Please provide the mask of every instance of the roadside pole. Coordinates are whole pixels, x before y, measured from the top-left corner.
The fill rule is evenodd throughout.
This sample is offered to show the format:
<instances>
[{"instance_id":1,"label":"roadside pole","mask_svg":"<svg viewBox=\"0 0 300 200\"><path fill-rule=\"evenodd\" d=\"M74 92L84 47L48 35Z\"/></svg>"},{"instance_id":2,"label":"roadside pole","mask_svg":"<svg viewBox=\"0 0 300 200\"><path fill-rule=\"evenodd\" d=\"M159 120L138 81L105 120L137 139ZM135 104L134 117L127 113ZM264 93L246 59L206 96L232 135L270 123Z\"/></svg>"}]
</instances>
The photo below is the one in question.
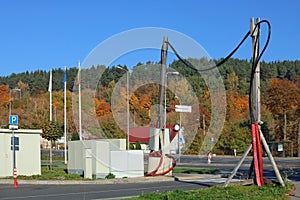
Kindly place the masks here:
<instances>
[{"instance_id":1,"label":"roadside pole","mask_svg":"<svg viewBox=\"0 0 300 200\"><path fill-rule=\"evenodd\" d=\"M14 187L16 188L18 187L17 176L16 160L16 153L15 142L14 127L12 130L12 141L13 157L13 171Z\"/></svg>"},{"instance_id":2,"label":"roadside pole","mask_svg":"<svg viewBox=\"0 0 300 200\"><path fill-rule=\"evenodd\" d=\"M13 164L12 162L13 168L12 172L13 170L14 187L16 188L18 187L17 176L16 159L16 150L19 150L19 143L18 138L15 137L15 135L14 131L17 130L18 130L18 116L16 115L10 115L9 118L9 128L12 132L11 143L11 149L13 153Z\"/></svg>"}]
</instances>

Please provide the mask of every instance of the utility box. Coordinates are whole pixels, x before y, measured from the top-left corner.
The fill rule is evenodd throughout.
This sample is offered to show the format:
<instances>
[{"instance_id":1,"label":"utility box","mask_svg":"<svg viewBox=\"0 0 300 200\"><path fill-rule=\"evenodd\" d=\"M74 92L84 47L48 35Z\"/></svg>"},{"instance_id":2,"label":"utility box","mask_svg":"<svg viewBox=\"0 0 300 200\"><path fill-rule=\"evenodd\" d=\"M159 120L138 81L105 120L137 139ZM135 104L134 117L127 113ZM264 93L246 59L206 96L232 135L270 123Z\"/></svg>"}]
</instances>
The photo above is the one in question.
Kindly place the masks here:
<instances>
[{"instance_id":1,"label":"utility box","mask_svg":"<svg viewBox=\"0 0 300 200\"><path fill-rule=\"evenodd\" d=\"M140 151L126 151L126 139L102 139L100 140L94 140L72 141L68 142L68 173L74 173L84 175L85 178L92 178L93 174L97 178L104 178L110 173L117 173L119 177L129 177L144 176L144 163L143 152L141 155ZM122 159L122 162L117 161L118 159ZM137 172L138 170L143 172Z\"/></svg>"},{"instance_id":2,"label":"utility box","mask_svg":"<svg viewBox=\"0 0 300 200\"><path fill-rule=\"evenodd\" d=\"M114 174L117 178L132 177L140 177L144 176L144 154L143 150L132 150L130 151L111 151L110 154L110 173Z\"/></svg>"},{"instance_id":3,"label":"utility box","mask_svg":"<svg viewBox=\"0 0 300 200\"><path fill-rule=\"evenodd\" d=\"M40 144L40 134L43 132L40 130L18 129L20 130L14 130L14 136L18 138L19 145L17 147L15 152L16 160L17 175L31 176L32 175L41 175L41 167ZM7 177L13 175L13 153L11 145L12 141L11 137L12 135L12 130L6 129L0 129L0 177Z\"/></svg>"},{"instance_id":4,"label":"utility box","mask_svg":"<svg viewBox=\"0 0 300 200\"><path fill-rule=\"evenodd\" d=\"M96 140L97 141L93 141L92 145L93 163L92 167L93 167L92 171L96 178L104 178L110 173L109 169L110 163L110 154L111 148L116 148L110 141Z\"/></svg>"}]
</instances>

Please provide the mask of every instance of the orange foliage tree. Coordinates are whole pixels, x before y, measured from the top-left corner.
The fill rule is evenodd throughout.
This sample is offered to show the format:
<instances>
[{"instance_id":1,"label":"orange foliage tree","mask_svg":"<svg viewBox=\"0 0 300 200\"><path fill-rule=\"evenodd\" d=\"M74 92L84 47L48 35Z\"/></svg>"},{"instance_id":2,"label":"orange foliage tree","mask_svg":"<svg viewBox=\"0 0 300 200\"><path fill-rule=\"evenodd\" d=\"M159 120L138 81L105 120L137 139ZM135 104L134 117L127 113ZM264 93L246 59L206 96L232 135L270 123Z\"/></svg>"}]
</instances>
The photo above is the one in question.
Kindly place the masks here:
<instances>
[{"instance_id":1,"label":"orange foliage tree","mask_svg":"<svg viewBox=\"0 0 300 200\"><path fill-rule=\"evenodd\" d=\"M9 103L10 99L10 90L8 86L6 85L0 85L0 100L1 106L7 107Z\"/></svg>"},{"instance_id":2,"label":"orange foliage tree","mask_svg":"<svg viewBox=\"0 0 300 200\"><path fill-rule=\"evenodd\" d=\"M10 90L8 86L6 85L0 85L0 107L1 105L0 113L2 120L0 121L1 125L7 124L8 122L8 111L9 113L8 109L10 98ZM2 119L6 119L7 120L4 120Z\"/></svg>"},{"instance_id":3,"label":"orange foliage tree","mask_svg":"<svg viewBox=\"0 0 300 200\"><path fill-rule=\"evenodd\" d=\"M99 99L101 100L95 99L94 102L95 100L96 111L96 115L99 117L103 116L107 114L110 114L111 113L111 109L109 104L104 100L106 99Z\"/></svg>"},{"instance_id":4,"label":"orange foliage tree","mask_svg":"<svg viewBox=\"0 0 300 200\"><path fill-rule=\"evenodd\" d=\"M282 80L273 78L269 82L269 86L266 92L267 96L265 105L266 104L268 108L272 113L273 115L282 125L281 131L282 131L282 138L285 142L286 138L287 118L288 115L292 116L295 111L296 111L300 104L300 97L299 93L300 91L298 86L293 82L287 79L282 79Z\"/></svg>"}]
</instances>

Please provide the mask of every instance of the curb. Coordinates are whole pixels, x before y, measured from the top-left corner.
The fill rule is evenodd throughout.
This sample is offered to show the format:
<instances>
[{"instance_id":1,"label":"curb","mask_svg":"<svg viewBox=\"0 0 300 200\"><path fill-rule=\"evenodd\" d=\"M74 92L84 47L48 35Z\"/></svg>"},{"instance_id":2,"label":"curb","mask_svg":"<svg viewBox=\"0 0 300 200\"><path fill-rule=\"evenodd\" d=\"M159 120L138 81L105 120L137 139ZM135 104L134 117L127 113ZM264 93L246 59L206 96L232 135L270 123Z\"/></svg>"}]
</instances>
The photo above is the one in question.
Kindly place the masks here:
<instances>
[{"instance_id":1,"label":"curb","mask_svg":"<svg viewBox=\"0 0 300 200\"><path fill-rule=\"evenodd\" d=\"M176 181L192 180L199 179L213 179L222 178L222 175L220 174L215 175L211 174L189 174L191 175L187 174L189 175L174 175L175 182Z\"/></svg>"},{"instance_id":2,"label":"curb","mask_svg":"<svg viewBox=\"0 0 300 200\"><path fill-rule=\"evenodd\" d=\"M174 181L174 177L168 176L164 177L160 177L156 176L158 177L147 177L127 178L122 178L108 179L88 180L24 180L20 179L18 180L18 184L26 184L45 185L64 185L85 184L114 184L135 183L140 183L161 182L165 182ZM0 184L13 184L13 179L0 179Z\"/></svg>"}]
</instances>

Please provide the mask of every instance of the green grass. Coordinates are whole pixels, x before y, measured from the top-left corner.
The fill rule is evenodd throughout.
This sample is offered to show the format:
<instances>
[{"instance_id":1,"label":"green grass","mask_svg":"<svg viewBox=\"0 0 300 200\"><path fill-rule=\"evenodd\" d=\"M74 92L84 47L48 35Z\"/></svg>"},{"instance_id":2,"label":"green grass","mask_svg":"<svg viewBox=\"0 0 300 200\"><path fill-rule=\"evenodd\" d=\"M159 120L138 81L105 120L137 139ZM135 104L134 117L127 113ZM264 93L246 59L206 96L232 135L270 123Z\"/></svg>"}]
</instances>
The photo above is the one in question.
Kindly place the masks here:
<instances>
[{"instance_id":1,"label":"green grass","mask_svg":"<svg viewBox=\"0 0 300 200\"><path fill-rule=\"evenodd\" d=\"M51 171L48 166L42 166L41 171L41 175L25 176L18 176L18 179L29 180L83 180L85 179L81 176L77 174L68 174L66 169L65 168L53 167L53 168Z\"/></svg>"},{"instance_id":2,"label":"green grass","mask_svg":"<svg viewBox=\"0 0 300 200\"><path fill-rule=\"evenodd\" d=\"M166 200L175 200L179 199L190 200L213 200L218 199L227 200L225 199L232 200L251 200L255 199L266 200L283 200L288 199L287 193L289 192L289 189L281 187L274 184L270 184L262 187L259 187L254 185L250 186L232 186L224 188L225 187L216 186L206 189L202 189L190 191L176 190L172 192L156 193L152 193L140 195L139 197L129 198L131 200Z\"/></svg>"},{"instance_id":3,"label":"green grass","mask_svg":"<svg viewBox=\"0 0 300 200\"><path fill-rule=\"evenodd\" d=\"M192 174L215 174L219 172L219 170L217 169L204 168L188 167L176 167L173 169L173 173L177 173Z\"/></svg>"},{"instance_id":4,"label":"green grass","mask_svg":"<svg viewBox=\"0 0 300 200\"><path fill-rule=\"evenodd\" d=\"M49 161L50 156L48 154L44 154L42 155L41 156L41 160L48 160ZM60 156L52 156L52 160L54 161L55 160L64 160L64 157Z\"/></svg>"}]
</instances>

